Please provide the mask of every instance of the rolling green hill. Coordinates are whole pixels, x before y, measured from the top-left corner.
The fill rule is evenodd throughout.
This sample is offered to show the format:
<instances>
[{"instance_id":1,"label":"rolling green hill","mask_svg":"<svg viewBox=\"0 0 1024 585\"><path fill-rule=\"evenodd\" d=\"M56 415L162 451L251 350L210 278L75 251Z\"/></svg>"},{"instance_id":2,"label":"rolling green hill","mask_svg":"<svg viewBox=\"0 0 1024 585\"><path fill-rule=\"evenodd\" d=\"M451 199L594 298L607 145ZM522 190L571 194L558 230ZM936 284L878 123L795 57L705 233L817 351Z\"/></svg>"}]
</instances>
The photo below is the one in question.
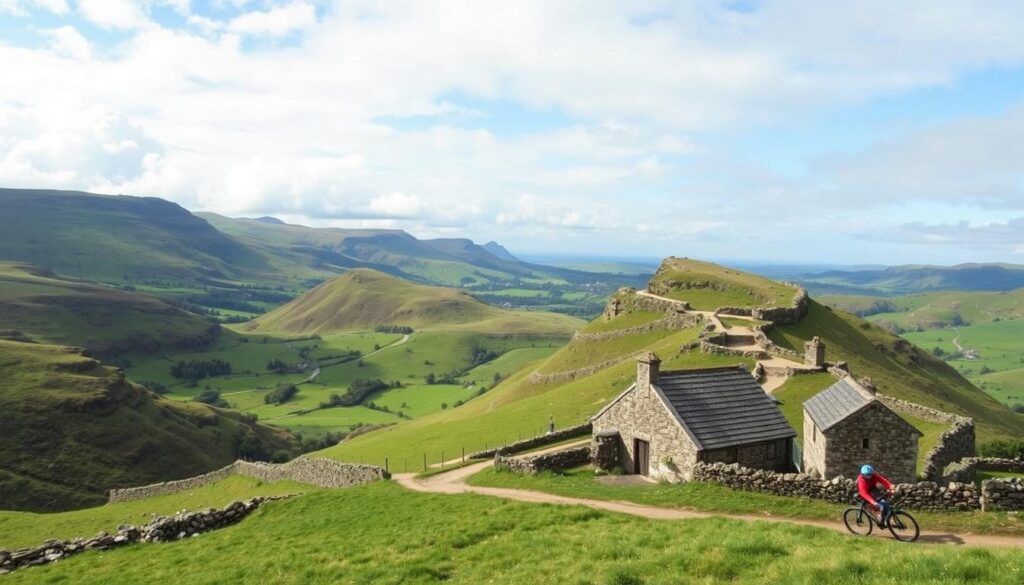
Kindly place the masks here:
<instances>
[{"instance_id":1,"label":"rolling green hill","mask_svg":"<svg viewBox=\"0 0 1024 585\"><path fill-rule=\"evenodd\" d=\"M582 324L579 320L562 315L505 310L482 303L463 291L415 284L368 269L355 269L318 286L301 297L247 324L245 330L251 332L276 332L294 334L321 334L386 325L403 325L421 329L459 329L485 332L547 334L568 336Z\"/></svg>"},{"instance_id":2,"label":"rolling green hill","mask_svg":"<svg viewBox=\"0 0 1024 585\"><path fill-rule=\"evenodd\" d=\"M1024 289L1004 292L948 291L879 298L856 296L829 296L822 299L832 306L847 308L867 317L871 321L900 335L944 360L979 387L998 400L1019 410L1024 410L1024 347L1021 342L1024 337Z\"/></svg>"},{"instance_id":3,"label":"rolling green hill","mask_svg":"<svg viewBox=\"0 0 1024 585\"><path fill-rule=\"evenodd\" d=\"M240 456L267 457L279 451L289 452L295 447L289 434L253 423L244 417L204 405L173 403L125 380L123 374L81 354L78 349L49 345L0 340L0 446L0 499L3 508L41 511L83 507L105 503L107 490L197 475L225 465Z\"/></svg>"},{"instance_id":4,"label":"rolling green hill","mask_svg":"<svg viewBox=\"0 0 1024 585\"><path fill-rule=\"evenodd\" d=\"M81 346L101 355L115 355L129 351L145 353L165 349L202 349L219 335L219 325L154 297L59 277L29 265L0 261L0 327L20 332L37 341L48 343Z\"/></svg>"},{"instance_id":5,"label":"rolling green hill","mask_svg":"<svg viewBox=\"0 0 1024 585\"><path fill-rule=\"evenodd\" d=\"M699 326L686 329L658 329L615 336L576 338L545 361L530 364L486 394L450 410L361 435L322 452L326 455L343 460L410 462L418 469L425 453L429 461L438 462L443 449L446 457L491 446L538 434L551 416L559 427L580 424L630 384L634 374L633 356L640 351L656 351L668 369L753 362L739 358L679 349L697 337ZM779 327L771 335L778 344L802 351L802 342L818 334L828 344L828 360L846 360L857 377L871 377L883 393L975 417L980 440L1019 435L1024 429L1024 419L978 390L953 368L894 335L855 316L812 302L806 319L795 325ZM652 289L675 281L688 283L677 291L700 294L698 298L685 293L679 296L708 309L745 302L759 306L789 304L796 289L712 264L668 259L653 279ZM591 333L611 332L650 322L658 316L625 302L629 310L609 321L600 316L583 331ZM558 375L602 363L611 364L594 372L583 370L569 380Z\"/></svg>"},{"instance_id":6,"label":"rolling green hill","mask_svg":"<svg viewBox=\"0 0 1024 585\"><path fill-rule=\"evenodd\" d=\"M953 266L937 266L917 265L895 266L879 270L832 271L801 277L801 281L810 285L833 286L851 290L861 289L869 293L904 293L947 290L968 291L1006 291L1024 287L1024 265L1004 264L976 264L972 263Z\"/></svg>"}]
</instances>

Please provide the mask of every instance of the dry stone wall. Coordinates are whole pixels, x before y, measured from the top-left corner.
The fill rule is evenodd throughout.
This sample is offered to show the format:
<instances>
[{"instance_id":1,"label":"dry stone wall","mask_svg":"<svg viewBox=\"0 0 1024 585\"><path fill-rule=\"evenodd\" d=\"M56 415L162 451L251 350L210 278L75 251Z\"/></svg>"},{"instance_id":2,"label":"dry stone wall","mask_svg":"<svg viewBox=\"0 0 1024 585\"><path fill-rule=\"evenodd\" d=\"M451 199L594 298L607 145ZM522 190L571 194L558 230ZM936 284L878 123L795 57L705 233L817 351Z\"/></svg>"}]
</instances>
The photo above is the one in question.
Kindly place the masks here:
<instances>
[{"instance_id":1,"label":"dry stone wall","mask_svg":"<svg viewBox=\"0 0 1024 585\"><path fill-rule=\"evenodd\" d=\"M590 435L592 431L592 425L589 421L583 424L519 441L505 446L470 453L467 457L471 459L494 457L499 454L504 455L509 455L526 451L539 447L556 443L572 438Z\"/></svg>"},{"instance_id":2,"label":"dry stone wall","mask_svg":"<svg viewBox=\"0 0 1024 585\"><path fill-rule=\"evenodd\" d=\"M806 474L774 472L741 467L737 464L716 463L712 464L698 463L693 472L693 481L723 484L733 489L793 497L806 497L838 503L852 504L856 502L856 485L854 480L840 477L829 479L819 479ZM908 509L934 511L961 511L982 509L982 496L974 484L952 483L944 487L934 482L898 483L895 490L901 506ZM1001 486L997 486L1001 493L1008 491Z\"/></svg>"},{"instance_id":3,"label":"dry stone wall","mask_svg":"<svg viewBox=\"0 0 1024 585\"><path fill-rule=\"evenodd\" d=\"M1018 478L1007 478L1005 479L992 479L982 482L982 510L1017 511L1024 510L1024 479Z\"/></svg>"},{"instance_id":4,"label":"dry stone wall","mask_svg":"<svg viewBox=\"0 0 1024 585\"><path fill-rule=\"evenodd\" d=\"M499 454L495 456L494 468L508 470L516 473L529 474L535 474L542 471L553 471L575 467L589 463L591 459L591 446L581 447L532 456L510 456Z\"/></svg>"},{"instance_id":5,"label":"dry stone wall","mask_svg":"<svg viewBox=\"0 0 1024 585\"><path fill-rule=\"evenodd\" d=\"M102 532L91 538L79 538L63 540L49 540L39 546L12 551L0 550L0 574L8 573L20 568L48 564L90 550L107 550L140 542L160 542L177 540L237 523L258 508L264 502L286 498L291 496L268 496L234 502L222 509L209 509L204 511L188 512L184 511L170 517L156 517L144 526L122 525L114 535Z\"/></svg>"},{"instance_id":6,"label":"dry stone wall","mask_svg":"<svg viewBox=\"0 0 1024 585\"><path fill-rule=\"evenodd\" d=\"M137 487L110 490L109 502L133 501L150 497L175 493L192 489L213 483L232 475L241 475L267 481L291 480L323 487L344 487L363 484L391 477L383 468L377 466L337 462L329 459L300 457L292 461L282 464L272 464L239 460L223 468L195 477Z\"/></svg>"}]
</instances>

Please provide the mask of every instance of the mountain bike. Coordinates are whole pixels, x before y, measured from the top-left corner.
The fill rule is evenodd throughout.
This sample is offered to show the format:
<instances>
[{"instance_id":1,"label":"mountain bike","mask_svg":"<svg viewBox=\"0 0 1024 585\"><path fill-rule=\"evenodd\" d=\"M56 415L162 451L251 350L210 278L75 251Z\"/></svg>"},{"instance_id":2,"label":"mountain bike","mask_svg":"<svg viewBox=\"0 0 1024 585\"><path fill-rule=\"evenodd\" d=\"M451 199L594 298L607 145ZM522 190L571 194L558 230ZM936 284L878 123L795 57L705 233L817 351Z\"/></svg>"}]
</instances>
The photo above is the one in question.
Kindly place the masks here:
<instances>
[{"instance_id":1,"label":"mountain bike","mask_svg":"<svg viewBox=\"0 0 1024 585\"><path fill-rule=\"evenodd\" d=\"M883 517L879 519L869 508L867 502L860 498L856 499L861 502L859 507L846 509L843 516L845 525L850 532L857 535L866 536L870 535L876 525L881 529L888 529L896 539L902 542L913 542L919 537L920 531L917 521L909 514L899 509L896 501L890 502ZM880 500L881 503L887 500Z\"/></svg>"}]
</instances>

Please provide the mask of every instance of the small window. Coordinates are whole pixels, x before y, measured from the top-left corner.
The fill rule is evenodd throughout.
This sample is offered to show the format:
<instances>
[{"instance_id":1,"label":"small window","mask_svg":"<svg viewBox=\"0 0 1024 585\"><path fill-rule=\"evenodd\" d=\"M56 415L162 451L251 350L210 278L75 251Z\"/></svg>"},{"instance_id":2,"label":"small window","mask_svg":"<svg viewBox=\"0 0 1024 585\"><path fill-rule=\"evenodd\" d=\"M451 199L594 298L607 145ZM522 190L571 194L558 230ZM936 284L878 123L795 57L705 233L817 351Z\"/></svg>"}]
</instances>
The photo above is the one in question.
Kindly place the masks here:
<instances>
[{"instance_id":1,"label":"small window","mask_svg":"<svg viewBox=\"0 0 1024 585\"><path fill-rule=\"evenodd\" d=\"M767 451L766 456L768 460L774 460L777 455L776 443L769 443L767 446Z\"/></svg>"},{"instance_id":2,"label":"small window","mask_svg":"<svg viewBox=\"0 0 1024 585\"><path fill-rule=\"evenodd\" d=\"M816 426L812 426L812 432L811 430L812 438L812 443L816 443L816 439L818 432Z\"/></svg>"},{"instance_id":3,"label":"small window","mask_svg":"<svg viewBox=\"0 0 1024 585\"><path fill-rule=\"evenodd\" d=\"M865 449L869 449L870 447L870 443L869 438L863 438L862 441L862 448Z\"/></svg>"}]
</instances>

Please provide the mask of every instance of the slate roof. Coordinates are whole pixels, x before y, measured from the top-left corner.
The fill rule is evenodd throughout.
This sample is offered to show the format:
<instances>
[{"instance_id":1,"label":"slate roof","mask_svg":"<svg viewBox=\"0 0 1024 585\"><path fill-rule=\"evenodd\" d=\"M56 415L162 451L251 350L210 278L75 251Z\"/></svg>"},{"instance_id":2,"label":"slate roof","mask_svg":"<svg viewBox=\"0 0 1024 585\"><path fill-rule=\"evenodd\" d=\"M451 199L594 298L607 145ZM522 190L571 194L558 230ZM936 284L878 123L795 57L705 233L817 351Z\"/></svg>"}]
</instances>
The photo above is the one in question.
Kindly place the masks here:
<instances>
[{"instance_id":1,"label":"slate roof","mask_svg":"<svg viewBox=\"0 0 1024 585\"><path fill-rule=\"evenodd\" d=\"M796 437L796 432L786 420L770 396L766 394L751 374L741 367L661 372L657 385L669 404L695 439L699 450L716 449L766 441Z\"/></svg>"},{"instance_id":2,"label":"slate roof","mask_svg":"<svg viewBox=\"0 0 1024 585\"><path fill-rule=\"evenodd\" d=\"M823 432L870 404L875 399L865 391L857 387L856 383L845 378L840 380L830 387L804 402L804 409L818 428Z\"/></svg>"}]
</instances>

